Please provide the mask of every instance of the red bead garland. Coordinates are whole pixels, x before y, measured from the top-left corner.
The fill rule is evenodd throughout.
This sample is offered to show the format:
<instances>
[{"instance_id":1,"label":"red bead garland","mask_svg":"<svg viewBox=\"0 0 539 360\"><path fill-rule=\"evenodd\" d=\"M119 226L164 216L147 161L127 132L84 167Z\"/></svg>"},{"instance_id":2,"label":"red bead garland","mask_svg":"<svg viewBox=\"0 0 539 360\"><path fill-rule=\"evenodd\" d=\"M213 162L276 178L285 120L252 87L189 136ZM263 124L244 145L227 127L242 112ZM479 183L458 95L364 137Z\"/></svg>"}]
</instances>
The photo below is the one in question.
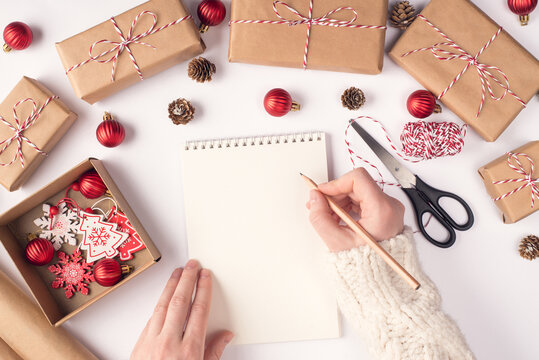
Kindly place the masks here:
<instances>
[{"instance_id":1,"label":"red bead garland","mask_svg":"<svg viewBox=\"0 0 539 360\"><path fill-rule=\"evenodd\" d=\"M200 32L203 33L207 31L210 26L215 26L220 24L224 20L226 13L226 9L223 3L219 0L203 0L199 5L197 9L197 14L201 22L200 28Z\"/></svg>"},{"instance_id":2,"label":"red bead garland","mask_svg":"<svg viewBox=\"0 0 539 360\"><path fill-rule=\"evenodd\" d=\"M410 95L407 100L407 109L411 115L417 118L425 118L429 116L434 112L438 113L441 112L441 107L436 103L436 99L432 93L426 90L417 90Z\"/></svg>"},{"instance_id":3,"label":"red bead garland","mask_svg":"<svg viewBox=\"0 0 539 360\"><path fill-rule=\"evenodd\" d=\"M117 121L113 119L109 113L105 113L103 120L99 125L96 130L96 136L99 142L104 146L109 148L118 146L122 143L125 137L125 131L123 125Z\"/></svg>"},{"instance_id":4,"label":"red bead garland","mask_svg":"<svg viewBox=\"0 0 539 360\"><path fill-rule=\"evenodd\" d=\"M94 274L95 281L102 286L107 287L113 286L119 282L123 274L130 272L130 267L127 265L121 265L117 260L111 259L106 258L101 260L96 263L93 270Z\"/></svg>"},{"instance_id":5,"label":"red bead garland","mask_svg":"<svg viewBox=\"0 0 539 360\"><path fill-rule=\"evenodd\" d=\"M6 53L13 49L18 50L22 50L28 48L32 42L33 38L33 33L29 26L21 22L12 22L6 26L3 33L3 37L5 42L3 49Z\"/></svg>"},{"instance_id":6,"label":"red bead garland","mask_svg":"<svg viewBox=\"0 0 539 360\"><path fill-rule=\"evenodd\" d=\"M94 199L103 196L108 189L99 175L95 170L90 170L81 176L78 182L79 184L79 189L82 195L89 199Z\"/></svg>"},{"instance_id":7,"label":"red bead garland","mask_svg":"<svg viewBox=\"0 0 539 360\"><path fill-rule=\"evenodd\" d=\"M290 95L286 90L279 88L274 88L268 92L265 96L264 101L264 105L265 109L271 116L280 117L285 115L291 111L296 111L300 109L300 106L297 102L293 101Z\"/></svg>"},{"instance_id":8,"label":"red bead garland","mask_svg":"<svg viewBox=\"0 0 539 360\"><path fill-rule=\"evenodd\" d=\"M28 243L25 248L25 257L28 262L36 266L41 266L46 265L51 262L54 256L54 248L51 242L45 239L39 238L35 238Z\"/></svg>"}]
</instances>

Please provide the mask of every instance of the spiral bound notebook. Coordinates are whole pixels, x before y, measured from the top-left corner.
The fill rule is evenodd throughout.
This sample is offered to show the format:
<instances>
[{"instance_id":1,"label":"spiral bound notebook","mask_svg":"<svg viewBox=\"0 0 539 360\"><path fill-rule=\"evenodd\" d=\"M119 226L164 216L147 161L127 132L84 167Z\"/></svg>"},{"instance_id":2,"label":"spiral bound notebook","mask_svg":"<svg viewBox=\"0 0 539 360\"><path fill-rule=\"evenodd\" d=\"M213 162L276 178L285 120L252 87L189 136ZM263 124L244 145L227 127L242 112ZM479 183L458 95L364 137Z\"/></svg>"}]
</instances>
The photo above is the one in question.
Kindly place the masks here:
<instances>
[{"instance_id":1,"label":"spiral bound notebook","mask_svg":"<svg viewBox=\"0 0 539 360\"><path fill-rule=\"evenodd\" d=\"M303 172L319 182L327 181L327 166L325 136L322 132L301 134L207 141L188 142L182 152L182 159L187 236L190 257L197 259L214 273L214 294L210 319L210 330L230 329L236 334L234 342L238 344L261 343L334 338L340 336L337 306L331 282L327 275L323 244L310 225L305 205L309 191L298 172Z\"/></svg>"}]
</instances>

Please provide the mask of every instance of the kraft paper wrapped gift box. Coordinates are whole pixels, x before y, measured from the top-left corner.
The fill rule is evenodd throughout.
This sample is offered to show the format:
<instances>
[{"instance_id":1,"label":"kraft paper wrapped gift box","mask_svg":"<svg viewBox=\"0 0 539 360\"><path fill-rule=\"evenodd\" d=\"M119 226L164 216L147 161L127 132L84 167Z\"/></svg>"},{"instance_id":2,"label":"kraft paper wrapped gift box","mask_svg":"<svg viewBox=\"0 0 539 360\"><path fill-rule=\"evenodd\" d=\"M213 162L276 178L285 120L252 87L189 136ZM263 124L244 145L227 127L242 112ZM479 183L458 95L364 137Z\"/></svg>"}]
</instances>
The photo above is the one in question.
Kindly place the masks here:
<instances>
[{"instance_id":1,"label":"kraft paper wrapped gift box","mask_svg":"<svg viewBox=\"0 0 539 360\"><path fill-rule=\"evenodd\" d=\"M36 80L24 76L0 104L0 162L5 165L0 167L0 184L10 191L17 190L32 174L46 157L45 154L49 153L60 139L64 136L77 117L62 101L43 85ZM23 131L17 135L17 129L22 129Z\"/></svg>"},{"instance_id":2,"label":"kraft paper wrapped gift box","mask_svg":"<svg viewBox=\"0 0 539 360\"><path fill-rule=\"evenodd\" d=\"M393 60L436 96L441 96L441 102L468 124L482 137L488 141L495 141L515 118L524 107L522 103L527 103L539 90L539 61L497 24L478 8L467 0L432 0L396 43L389 54ZM493 98L504 97L497 101L490 96L489 87L493 92ZM486 98L482 105L482 95Z\"/></svg>"},{"instance_id":3,"label":"kraft paper wrapped gift box","mask_svg":"<svg viewBox=\"0 0 539 360\"><path fill-rule=\"evenodd\" d=\"M0 216L0 240L27 284L31 292L50 324L58 326L90 305L155 264L160 259L161 255L106 169L103 163L96 159L88 159L78 165ZM83 174L90 170L94 170L99 174L115 202L126 216L146 247L135 253L133 259L121 263L133 266L134 270L128 274L118 283L111 287L103 287L92 281L88 286L89 294L85 295L78 292L68 299L63 288L53 289L50 285L56 276L48 270L48 266L34 266L27 262L24 255L24 250L27 243L26 234L35 233L40 229L34 223L34 219L43 216L43 203L55 204L61 199L65 197L65 190ZM71 191L68 195L83 209L92 206L98 199L89 200L83 197L79 192ZM77 246L64 243L60 251L71 254L76 250ZM49 265L58 263L57 253ZM110 210L105 208L106 204L101 203L99 207L105 211Z\"/></svg>"},{"instance_id":4,"label":"kraft paper wrapped gift box","mask_svg":"<svg viewBox=\"0 0 539 360\"><path fill-rule=\"evenodd\" d=\"M134 84L186 60L203 53L205 46L191 16L180 0L150 0L81 33L56 44L57 50L76 95L87 102L92 104Z\"/></svg>"},{"instance_id":5,"label":"kraft paper wrapped gift box","mask_svg":"<svg viewBox=\"0 0 539 360\"><path fill-rule=\"evenodd\" d=\"M370 74L377 74L381 72L383 64L386 21L388 4L386 0L288 0L284 2L269 0L233 0L231 6L230 38L229 47L229 61L265 65L299 68L315 69ZM312 4L312 25L307 24L310 4ZM372 28L361 28L362 24Z\"/></svg>"},{"instance_id":6,"label":"kraft paper wrapped gift box","mask_svg":"<svg viewBox=\"0 0 539 360\"><path fill-rule=\"evenodd\" d=\"M539 164L539 139L528 143L508 153L503 155L484 166L479 169L479 173L483 180L486 190L493 199L496 205L502 213L503 223L514 223L533 213L539 209L539 176L537 171Z\"/></svg>"}]
</instances>

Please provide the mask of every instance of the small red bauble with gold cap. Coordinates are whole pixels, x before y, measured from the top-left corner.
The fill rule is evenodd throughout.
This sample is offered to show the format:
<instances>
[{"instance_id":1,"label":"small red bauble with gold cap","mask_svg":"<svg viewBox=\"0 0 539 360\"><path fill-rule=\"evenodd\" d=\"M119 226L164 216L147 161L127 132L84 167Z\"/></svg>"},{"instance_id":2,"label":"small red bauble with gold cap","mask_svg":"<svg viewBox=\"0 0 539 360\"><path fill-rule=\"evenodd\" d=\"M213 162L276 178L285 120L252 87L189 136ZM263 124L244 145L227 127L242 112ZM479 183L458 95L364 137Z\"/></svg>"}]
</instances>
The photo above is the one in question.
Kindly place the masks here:
<instances>
[{"instance_id":1,"label":"small red bauble with gold cap","mask_svg":"<svg viewBox=\"0 0 539 360\"><path fill-rule=\"evenodd\" d=\"M197 9L197 14L201 22L200 28L199 29L201 33L206 32L210 26L215 26L220 24L224 20L226 13L226 9L224 4L219 0L203 0L199 5Z\"/></svg>"},{"instance_id":2,"label":"small red bauble with gold cap","mask_svg":"<svg viewBox=\"0 0 539 360\"><path fill-rule=\"evenodd\" d=\"M534 10L538 3L538 0L508 0L508 5L510 10L517 15L519 15L519 19L522 26L527 25L529 20L529 14Z\"/></svg>"},{"instance_id":3,"label":"small red bauble with gold cap","mask_svg":"<svg viewBox=\"0 0 539 360\"><path fill-rule=\"evenodd\" d=\"M111 148L120 145L123 141L125 137L125 131L123 125L114 119L110 113L106 112L104 113L103 120L99 125L96 130L96 136L98 140L103 146Z\"/></svg>"},{"instance_id":4,"label":"small red bauble with gold cap","mask_svg":"<svg viewBox=\"0 0 539 360\"><path fill-rule=\"evenodd\" d=\"M54 256L54 248L51 242L47 240L42 238L38 238L32 235L33 236L29 236L30 241L28 243L25 248L25 257L27 261L33 265L38 266L42 266L46 265L51 262Z\"/></svg>"},{"instance_id":5,"label":"small red bauble with gold cap","mask_svg":"<svg viewBox=\"0 0 539 360\"><path fill-rule=\"evenodd\" d=\"M430 92L426 90L417 90L410 95L407 100L407 109L411 115L417 118L425 118L429 116L433 113L441 113L441 107L436 103L436 99L434 95Z\"/></svg>"},{"instance_id":6,"label":"small red bauble with gold cap","mask_svg":"<svg viewBox=\"0 0 539 360\"><path fill-rule=\"evenodd\" d=\"M24 23L20 22L12 22L5 27L3 34L3 36L5 43L3 46L3 51L8 52L12 50L23 50L27 48L31 45L33 39L33 35L32 31L29 26Z\"/></svg>"},{"instance_id":7,"label":"small red bauble with gold cap","mask_svg":"<svg viewBox=\"0 0 539 360\"><path fill-rule=\"evenodd\" d=\"M109 287L114 285L118 283L121 279L123 274L131 273L132 267L125 264L120 264L117 260L113 259L106 258L98 261L94 266L93 270L94 274L95 281L100 285L105 287Z\"/></svg>"},{"instance_id":8,"label":"small red bauble with gold cap","mask_svg":"<svg viewBox=\"0 0 539 360\"><path fill-rule=\"evenodd\" d=\"M264 101L264 106L266 111L271 115L277 117L285 116L288 112L300 110L300 104L292 100L291 96L286 90L279 88L274 88L268 92L265 96Z\"/></svg>"}]
</instances>

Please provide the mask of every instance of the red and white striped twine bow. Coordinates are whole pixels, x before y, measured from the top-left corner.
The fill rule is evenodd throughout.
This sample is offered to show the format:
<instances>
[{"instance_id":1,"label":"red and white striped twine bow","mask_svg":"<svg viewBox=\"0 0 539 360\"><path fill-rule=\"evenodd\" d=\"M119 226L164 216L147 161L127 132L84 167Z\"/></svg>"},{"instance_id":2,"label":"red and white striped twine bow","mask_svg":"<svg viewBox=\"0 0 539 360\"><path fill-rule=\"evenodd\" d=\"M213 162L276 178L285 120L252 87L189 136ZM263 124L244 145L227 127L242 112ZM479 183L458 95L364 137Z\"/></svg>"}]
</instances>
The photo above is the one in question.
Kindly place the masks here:
<instances>
[{"instance_id":1,"label":"red and white striped twine bow","mask_svg":"<svg viewBox=\"0 0 539 360\"><path fill-rule=\"evenodd\" d=\"M19 158L22 166L24 169L24 159L22 149L23 141L39 153L43 155L47 154L41 150L31 141L27 137L23 135L23 132L32 126L36 122L44 108L52 101L59 98L56 96L50 96L38 110L37 105L33 99L27 98L16 103L13 107L13 117L15 121L15 126L10 123L0 115L0 121L9 127L13 132L12 136L0 142L1 149L0 150L0 155L10 146L13 141L17 141L17 151L12 159L9 163L0 163L0 166L8 166L14 163ZM32 112L29 115L25 120L21 122L17 113L17 107L26 102L31 102L33 106Z\"/></svg>"},{"instance_id":2,"label":"red and white striped twine bow","mask_svg":"<svg viewBox=\"0 0 539 360\"><path fill-rule=\"evenodd\" d=\"M141 41L139 41L147 36L151 35L164 29L182 22L193 17L188 15L162 26L158 28L155 28L157 21L157 16L155 13L148 11L141 11L134 19L129 30L127 37L125 37L115 21L114 17L110 18L110 20L121 40L122 41L102 40L96 41L90 46L89 53L89 59L86 60L67 69L66 74L92 61L95 61L101 63L107 63L112 62L112 70L111 81L114 81L115 72L118 59L122 52L126 50L140 79L144 80L142 73L130 48L129 45L136 44L147 46L153 49L157 49L152 45ZM140 18L146 14L153 16L153 23L148 30L143 33L134 36L134 30ZM94 48L100 44L110 44L114 45L112 48L97 55L93 55ZM104 60L99 59L112 53L115 54L111 57Z\"/></svg>"},{"instance_id":3,"label":"red and white striped twine bow","mask_svg":"<svg viewBox=\"0 0 539 360\"><path fill-rule=\"evenodd\" d=\"M430 50L437 59L444 61L448 61L457 59L467 62L466 66L455 77L445 89L437 96L440 100L454 85L467 70L473 66L476 70L480 78L482 90L481 101L476 114L476 119L481 112L486 99L486 92L488 91L490 97L496 101L502 100L507 94L511 95L525 107L526 103L510 89L509 79L503 71L495 66L483 64L478 61L478 57L486 50L502 31L501 26L496 32L478 52L474 57L459 46L438 28L422 15L417 16L424 21L444 38L447 42L440 42L428 47L416 49L405 53L400 56L404 57L419 52ZM499 96L494 94L490 80L494 82L505 91ZM504 79L502 83L495 74Z\"/></svg>"},{"instance_id":4,"label":"red and white striped twine bow","mask_svg":"<svg viewBox=\"0 0 539 360\"><path fill-rule=\"evenodd\" d=\"M307 31L304 51L303 68L307 69L307 59L310 37L311 26L316 25L336 27L341 27L367 29L386 29L386 26L366 25L362 25L352 24L358 19L358 14L353 7L340 7L328 12L320 17L313 18L312 13L314 0L309 0L309 13L307 17L301 14L295 9L283 1L273 1L273 9L275 13L280 20L236 20L230 21L230 23L243 24L285 24L291 26L301 25L303 24L307 25ZM352 17L348 20L339 20L330 18L330 16L341 11L352 11ZM286 18L281 15L277 7L278 5L282 5L296 16L299 19L291 20Z\"/></svg>"},{"instance_id":5,"label":"red and white striped twine bow","mask_svg":"<svg viewBox=\"0 0 539 360\"><path fill-rule=\"evenodd\" d=\"M539 178L533 178L534 172L534 161L526 153L508 153L508 157L507 161L509 167L519 174L525 176L517 178L496 181L492 181L495 185L511 183L524 183L513 190L506 193L494 199L494 201L498 201L510 196L528 187L531 189L531 207L533 208L535 204L535 200L539 198ZM519 158L519 156L526 158L530 164L530 171L527 173Z\"/></svg>"}]
</instances>

